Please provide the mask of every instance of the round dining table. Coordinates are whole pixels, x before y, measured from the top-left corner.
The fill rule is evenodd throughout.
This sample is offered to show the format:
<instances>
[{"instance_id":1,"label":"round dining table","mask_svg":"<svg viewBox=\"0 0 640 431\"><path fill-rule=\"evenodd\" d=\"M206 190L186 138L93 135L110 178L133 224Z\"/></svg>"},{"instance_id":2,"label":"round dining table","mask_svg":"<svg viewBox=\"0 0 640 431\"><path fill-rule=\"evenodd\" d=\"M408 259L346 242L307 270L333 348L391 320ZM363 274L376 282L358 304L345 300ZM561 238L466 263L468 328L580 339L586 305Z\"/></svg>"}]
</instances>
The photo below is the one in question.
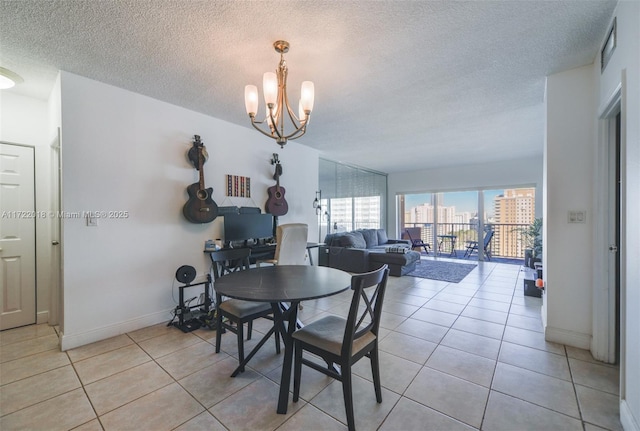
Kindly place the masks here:
<instances>
[{"instance_id":1,"label":"round dining table","mask_svg":"<svg viewBox=\"0 0 640 431\"><path fill-rule=\"evenodd\" d=\"M320 266L309 266L277 265L275 266L263 266L229 274L217 279L214 284L214 290L223 296L242 300L271 303L274 315L274 327L265 335L233 373L232 378L237 375L275 331L279 332L285 345L285 353L282 370L277 412L284 415L287 411L293 355L293 332L302 325L297 319L298 306L301 301L312 300L337 294L351 288L351 274L332 268Z\"/></svg>"}]
</instances>

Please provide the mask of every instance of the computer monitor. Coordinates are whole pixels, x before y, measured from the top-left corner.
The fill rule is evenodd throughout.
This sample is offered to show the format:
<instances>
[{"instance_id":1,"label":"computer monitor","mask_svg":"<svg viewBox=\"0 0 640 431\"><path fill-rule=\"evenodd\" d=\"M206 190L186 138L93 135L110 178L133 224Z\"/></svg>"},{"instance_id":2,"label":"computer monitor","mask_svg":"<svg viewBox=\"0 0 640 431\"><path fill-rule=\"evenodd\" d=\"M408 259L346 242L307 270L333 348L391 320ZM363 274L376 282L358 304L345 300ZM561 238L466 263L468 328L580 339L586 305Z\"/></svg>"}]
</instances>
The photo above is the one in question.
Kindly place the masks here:
<instances>
[{"instance_id":1,"label":"computer monitor","mask_svg":"<svg viewBox=\"0 0 640 431\"><path fill-rule=\"evenodd\" d=\"M245 214L224 214L224 239L226 243L258 239L270 238L273 237L273 216L270 214L247 213Z\"/></svg>"}]
</instances>

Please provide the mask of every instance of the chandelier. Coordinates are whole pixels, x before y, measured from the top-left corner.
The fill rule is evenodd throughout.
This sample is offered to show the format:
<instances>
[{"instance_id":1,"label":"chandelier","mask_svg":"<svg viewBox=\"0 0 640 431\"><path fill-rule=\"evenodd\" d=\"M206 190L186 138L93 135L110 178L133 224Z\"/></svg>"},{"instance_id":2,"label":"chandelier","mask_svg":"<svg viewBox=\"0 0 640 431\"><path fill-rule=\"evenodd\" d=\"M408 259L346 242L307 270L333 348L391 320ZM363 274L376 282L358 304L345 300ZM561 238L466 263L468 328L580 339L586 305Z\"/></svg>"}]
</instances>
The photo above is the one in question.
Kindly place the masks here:
<instances>
[{"instance_id":1,"label":"chandelier","mask_svg":"<svg viewBox=\"0 0 640 431\"><path fill-rule=\"evenodd\" d=\"M273 44L274 48L281 56L279 65L276 72L265 72L263 78L263 90L266 107L265 119L261 121L256 121L259 98L257 87L249 84L245 88L245 106L253 127L265 135L274 139L283 148L289 139L293 140L303 135L309 122L314 102L314 84L310 81L303 81L301 87L301 95L298 107L298 115L291 109L286 90L286 85L288 70L284 55L289 49L289 42L280 40ZM285 121L293 127L293 131L285 132ZM266 123L268 127L268 131L261 125Z\"/></svg>"}]
</instances>

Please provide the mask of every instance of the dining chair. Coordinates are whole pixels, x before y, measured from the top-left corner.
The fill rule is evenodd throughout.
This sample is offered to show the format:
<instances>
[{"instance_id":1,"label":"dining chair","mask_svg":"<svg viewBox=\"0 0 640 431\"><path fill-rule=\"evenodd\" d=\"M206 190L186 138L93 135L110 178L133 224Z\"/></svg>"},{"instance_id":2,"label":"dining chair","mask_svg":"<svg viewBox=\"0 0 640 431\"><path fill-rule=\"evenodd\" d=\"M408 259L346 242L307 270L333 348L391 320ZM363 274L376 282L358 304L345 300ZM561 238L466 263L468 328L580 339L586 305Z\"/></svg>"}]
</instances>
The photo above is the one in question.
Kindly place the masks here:
<instances>
[{"instance_id":1,"label":"dining chair","mask_svg":"<svg viewBox=\"0 0 640 431\"><path fill-rule=\"evenodd\" d=\"M303 364L323 373L342 382L348 429L355 430L351 370L352 365L365 356L370 359L375 393L377 402L382 403L378 349L378 333L384 296L389 272L387 264L372 272L353 275L351 281L352 299L347 319L332 315L327 316L311 323L293 333L294 345L294 384L293 401L298 402L301 382L301 369ZM303 357L303 350L318 356L327 363L319 364ZM333 365L339 365L339 372Z\"/></svg>"},{"instance_id":2,"label":"dining chair","mask_svg":"<svg viewBox=\"0 0 640 431\"><path fill-rule=\"evenodd\" d=\"M220 353L222 333L227 329L237 334L238 358L241 364L244 360L244 324L247 323L247 340L251 339L253 320L263 317L273 320L271 303L246 301L234 299L228 299L224 300L220 294L216 293L216 353ZM251 250L247 247L237 249L224 249L210 253L213 266L214 281L227 274L249 268L249 257ZM276 352L280 354L280 340L277 331L275 334ZM234 327L229 322L235 323Z\"/></svg>"}]
</instances>

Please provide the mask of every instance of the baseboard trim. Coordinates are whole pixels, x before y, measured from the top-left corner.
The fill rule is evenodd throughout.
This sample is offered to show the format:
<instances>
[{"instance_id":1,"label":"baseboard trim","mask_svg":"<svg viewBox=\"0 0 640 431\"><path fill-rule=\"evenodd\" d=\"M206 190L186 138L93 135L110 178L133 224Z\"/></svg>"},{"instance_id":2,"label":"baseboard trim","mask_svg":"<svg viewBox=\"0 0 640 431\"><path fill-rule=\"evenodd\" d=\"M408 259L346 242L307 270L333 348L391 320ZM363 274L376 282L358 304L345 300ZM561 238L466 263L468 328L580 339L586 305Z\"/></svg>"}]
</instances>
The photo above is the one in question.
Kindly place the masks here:
<instances>
[{"instance_id":1,"label":"baseboard trim","mask_svg":"<svg viewBox=\"0 0 640 431\"><path fill-rule=\"evenodd\" d=\"M168 322L171 315L171 310L164 310L158 312L145 315L137 318L90 330L90 331L69 335L62 333L60 339L61 350L64 351L109 338L157 324L163 322Z\"/></svg>"},{"instance_id":2,"label":"baseboard trim","mask_svg":"<svg viewBox=\"0 0 640 431\"><path fill-rule=\"evenodd\" d=\"M545 340L548 341L566 345L582 349L589 350L591 346L591 335L547 326L545 329Z\"/></svg>"},{"instance_id":3,"label":"baseboard trim","mask_svg":"<svg viewBox=\"0 0 640 431\"><path fill-rule=\"evenodd\" d=\"M623 399L620 403L620 418L624 431L640 431L640 426L633 416L632 412L629 408L628 403Z\"/></svg>"}]
</instances>

